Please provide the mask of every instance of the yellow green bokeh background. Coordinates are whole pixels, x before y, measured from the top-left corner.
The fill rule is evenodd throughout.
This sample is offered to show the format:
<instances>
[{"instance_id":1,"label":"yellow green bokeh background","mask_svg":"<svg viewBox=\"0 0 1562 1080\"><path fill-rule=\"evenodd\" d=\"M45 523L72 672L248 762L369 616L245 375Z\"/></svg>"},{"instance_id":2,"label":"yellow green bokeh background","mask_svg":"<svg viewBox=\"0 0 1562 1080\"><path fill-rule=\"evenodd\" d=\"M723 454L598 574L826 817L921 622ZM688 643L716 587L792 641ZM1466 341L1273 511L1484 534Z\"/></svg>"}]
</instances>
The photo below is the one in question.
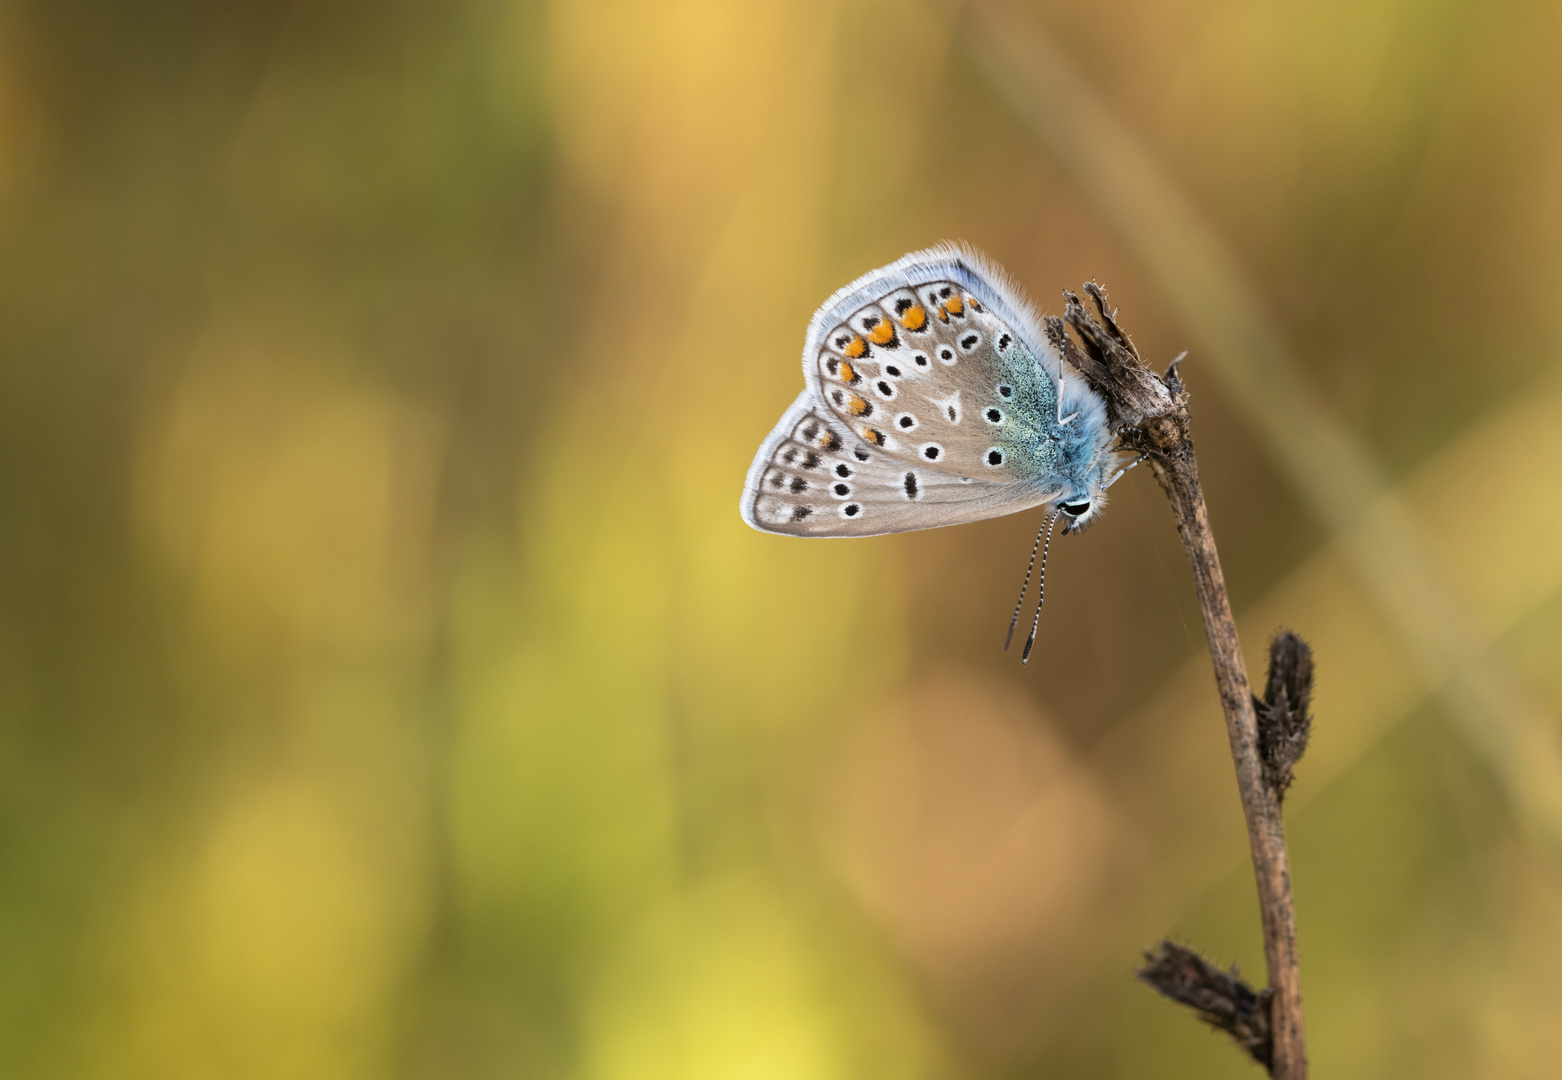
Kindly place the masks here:
<instances>
[{"instance_id":1,"label":"yellow green bokeh background","mask_svg":"<svg viewBox=\"0 0 1562 1080\"><path fill-rule=\"evenodd\" d=\"M0 7L0 1069L8 1077L812 1080L1258 1075L1234 1050L1131 978L1141 948L1171 934L1262 980L1262 953L1240 812L1183 557L1152 476L1130 473L1098 527L1055 544L1038 654L1027 669L999 649L1037 515L864 541L804 542L750 532L736 508L749 457L799 387L798 352L813 307L853 276L947 236L983 247L1054 312L1063 287L1105 281L1143 352L1159 366L1184 348L1207 494L1250 662L1282 623L1318 647L1315 745L1287 802L1311 1056L1319 1077L1550 1078L1562 1060L1562 856L1525 823L1472 722L1451 709L1242 401L1198 349L1228 297L1194 298L1144 247L1159 229L1081 178L1092 128L1061 139L1015 104L1017 60L991 33L994 7L927 0L238 0L10 0ZM1069 85L1157 168L1125 175L1191 209L1230 260L1298 378L1389 478L1489 665L1538 708L1540 756L1555 752L1562 703L1562 9L1542 1L1024 2L1001 10L1072 65Z\"/></svg>"}]
</instances>

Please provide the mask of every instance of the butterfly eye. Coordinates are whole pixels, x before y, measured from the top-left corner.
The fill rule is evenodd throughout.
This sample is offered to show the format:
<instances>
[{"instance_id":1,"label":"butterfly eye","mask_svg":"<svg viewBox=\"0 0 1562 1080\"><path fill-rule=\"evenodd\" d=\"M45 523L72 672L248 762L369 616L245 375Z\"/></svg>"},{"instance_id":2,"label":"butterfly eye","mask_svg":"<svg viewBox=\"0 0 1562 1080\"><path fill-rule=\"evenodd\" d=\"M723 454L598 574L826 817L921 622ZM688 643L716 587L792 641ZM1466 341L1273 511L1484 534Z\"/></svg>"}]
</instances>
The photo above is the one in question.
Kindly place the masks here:
<instances>
[{"instance_id":1,"label":"butterfly eye","mask_svg":"<svg viewBox=\"0 0 1562 1080\"><path fill-rule=\"evenodd\" d=\"M1088 513L1091 504L1087 501L1078 503L1064 503L1059 505L1059 509L1073 517L1078 517Z\"/></svg>"}]
</instances>

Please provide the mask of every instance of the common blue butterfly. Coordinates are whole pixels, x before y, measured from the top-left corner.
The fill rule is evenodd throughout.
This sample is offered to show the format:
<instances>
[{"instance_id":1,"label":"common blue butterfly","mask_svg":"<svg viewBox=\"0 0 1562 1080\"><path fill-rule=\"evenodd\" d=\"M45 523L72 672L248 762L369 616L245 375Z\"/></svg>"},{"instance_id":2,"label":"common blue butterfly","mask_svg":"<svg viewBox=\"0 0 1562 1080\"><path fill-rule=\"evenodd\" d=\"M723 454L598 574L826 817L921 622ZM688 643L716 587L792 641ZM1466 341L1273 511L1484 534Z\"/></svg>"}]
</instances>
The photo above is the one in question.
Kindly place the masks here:
<instances>
[{"instance_id":1,"label":"common blue butterfly","mask_svg":"<svg viewBox=\"0 0 1562 1080\"><path fill-rule=\"evenodd\" d=\"M740 508L744 522L761 531L805 537L860 537L964 523L1049 505L1046 529L1061 515L1065 532L1077 531L1101 513L1109 486L1121 475L1102 399L1061 357L1044 335L1037 312L1004 271L971 247L951 242L906 255L839 290L815 313L808 328L802 360L806 387L764 441L748 472Z\"/></svg>"}]
</instances>

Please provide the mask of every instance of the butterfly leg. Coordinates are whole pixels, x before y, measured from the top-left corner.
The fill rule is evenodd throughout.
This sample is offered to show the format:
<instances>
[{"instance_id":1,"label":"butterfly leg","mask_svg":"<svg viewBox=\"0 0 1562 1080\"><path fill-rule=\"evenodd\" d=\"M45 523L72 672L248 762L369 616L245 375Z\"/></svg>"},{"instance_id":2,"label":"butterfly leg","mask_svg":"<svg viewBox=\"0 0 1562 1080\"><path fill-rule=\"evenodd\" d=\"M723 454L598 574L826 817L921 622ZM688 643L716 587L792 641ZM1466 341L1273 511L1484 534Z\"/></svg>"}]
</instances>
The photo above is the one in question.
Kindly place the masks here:
<instances>
[{"instance_id":1,"label":"butterfly leg","mask_svg":"<svg viewBox=\"0 0 1562 1080\"><path fill-rule=\"evenodd\" d=\"M1057 426L1062 427L1074 421L1080 415L1077 411L1065 418L1062 413L1063 377L1062 362L1060 357L1057 387Z\"/></svg>"},{"instance_id":2,"label":"butterfly leg","mask_svg":"<svg viewBox=\"0 0 1562 1080\"><path fill-rule=\"evenodd\" d=\"M1138 458L1118 470L1103 486L1103 490L1109 488L1119 480L1128 471L1146 459L1147 455L1140 455Z\"/></svg>"}]
</instances>

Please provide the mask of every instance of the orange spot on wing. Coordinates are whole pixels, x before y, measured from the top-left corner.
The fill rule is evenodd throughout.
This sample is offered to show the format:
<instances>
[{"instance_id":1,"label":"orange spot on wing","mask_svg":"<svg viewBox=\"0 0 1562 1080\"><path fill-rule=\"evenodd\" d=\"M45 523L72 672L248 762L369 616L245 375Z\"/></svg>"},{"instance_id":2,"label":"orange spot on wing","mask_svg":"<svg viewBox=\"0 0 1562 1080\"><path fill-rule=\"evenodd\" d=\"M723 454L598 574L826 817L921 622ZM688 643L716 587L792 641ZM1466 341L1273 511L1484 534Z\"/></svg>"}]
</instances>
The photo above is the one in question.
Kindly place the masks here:
<instances>
[{"instance_id":1,"label":"orange spot on wing","mask_svg":"<svg viewBox=\"0 0 1562 1080\"><path fill-rule=\"evenodd\" d=\"M843 362L840 365L840 377L846 384L854 384L858 381L858 377L854 370L849 363Z\"/></svg>"},{"instance_id":2,"label":"orange spot on wing","mask_svg":"<svg viewBox=\"0 0 1562 1080\"><path fill-rule=\"evenodd\" d=\"M869 340L878 345L883 345L891 341L895 335L894 325L887 319L879 322L873 329L869 335Z\"/></svg>"},{"instance_id":3,"label":"orange spot on wing","mask_svg":"<svg viewBox=\"0 0 1562 1080\"><path fill-rule=\"evenodd\" d=\"M915 331L921 330L926 324L926 311L921 305L914 305L906 311L902 317L902 323L908 330Z\"/></svg>"},{"instance_id":4,"label":"orange spot on wing","mask_svg":"<svg viewBox=\"0 0 1562 1080\"><path fill-rule=\"evenodd\" d=\"M963 302L957 294L945 301L944 306L950 314L955 315L961 314L964 308Z\"/></svg>"},{"instance_id":5,"label":"orange spot on wing","mask_svg":"<svg viewBox=\"0 0 1562 1080\"><path fill-rule=\"evenodd\" d=\"M863 434L866 440L877 446L882 446L885 440L883 434L874 428L869 427L863 429Z\"/></svg>"},{"instance_id":6,"label":"orange spot on wing","mask_svg":"<svg viewBox=\"0 0 1562 1080\"><path fill-rule=\"evenodd\" d=\"M849 413L853 416L864 416L869 410L869 404L861 397L853 394L847 406Z\"/></svg>"},{"instance_id":7,"label":"orange spot on wing","mask_svg":"<svg viewBox=\"0 0 1562 1080\"><path fill-rule=\"evenodd\" d=\"M843 351L846 356L851 359L856 359L861 357L865 354L867 347L866 343L861 336L855 336Z\"/></svg>"}]
</instances>

